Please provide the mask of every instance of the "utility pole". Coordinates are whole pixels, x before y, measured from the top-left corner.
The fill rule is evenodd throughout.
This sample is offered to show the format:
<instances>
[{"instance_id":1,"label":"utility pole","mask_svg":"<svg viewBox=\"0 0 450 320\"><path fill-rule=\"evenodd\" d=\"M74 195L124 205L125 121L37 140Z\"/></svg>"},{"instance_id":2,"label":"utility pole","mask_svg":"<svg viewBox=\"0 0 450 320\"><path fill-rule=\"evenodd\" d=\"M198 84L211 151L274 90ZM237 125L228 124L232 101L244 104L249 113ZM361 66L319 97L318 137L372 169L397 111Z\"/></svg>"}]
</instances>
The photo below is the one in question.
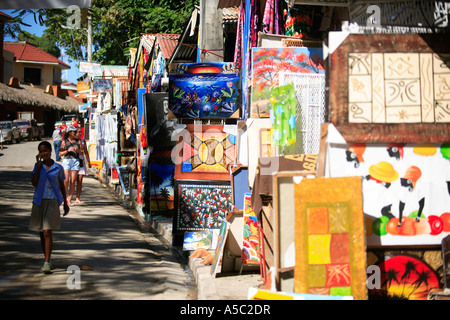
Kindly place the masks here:
<instances>
[{"instance_id":1,"label":"utility pole","mask_svg":"<svg viewBox=\"0 0 450 320\"><path fill-rule=\"evenodd\" d=\"M87 31L87 60L88 62L92 62L92 31L91 16L88 10L87 24L88 22Z\"/></svg>"}]
</instances>

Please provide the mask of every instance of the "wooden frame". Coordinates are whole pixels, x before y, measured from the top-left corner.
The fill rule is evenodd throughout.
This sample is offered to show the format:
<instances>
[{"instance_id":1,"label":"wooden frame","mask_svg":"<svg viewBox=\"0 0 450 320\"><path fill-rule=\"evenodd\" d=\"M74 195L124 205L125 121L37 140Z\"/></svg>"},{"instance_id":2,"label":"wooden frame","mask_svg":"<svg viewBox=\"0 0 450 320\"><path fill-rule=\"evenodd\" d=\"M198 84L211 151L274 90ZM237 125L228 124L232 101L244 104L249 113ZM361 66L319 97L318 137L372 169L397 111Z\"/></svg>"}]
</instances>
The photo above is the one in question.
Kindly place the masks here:
<instances>
[{"instance_id":1,"label":"wooden frame","mask_svg":"<svg viewBox=\"0 0 450 320\"><path fill-rule=\"evenodd\" d=\"M402 54L417 54L417 61L422 61L421 55L426 54L434 57L439 56L447 65L450 52L448 45L450 38L449 33L434 34L349 34L329 58L329 94L330 122L334 124L347 142L356 143L384 142L389 143L428 142L440 143L448 141L448 132L450 132L450 124L424 118L422 120L408 123L406 118L398 123L391 122L387 123L378 122L380 118L373 119L368 123L360 123L350 122L350 109L365 113L362 103L357 105L351 102L353 107L349 108L350 100L358 100L351 87L355 84L350 81L355 81L359 84L358 88L366 87L366 83L350 77L350 55L357 55L364 54L372 57L373 54L379 54L382 63L381 55L386 54L395 54L398 60L402 59ZM431 90L428 94L422 92L422 100L416 98L421 104L417 106L415 110L423 110L427 107L429 112L437 112L437 102L433 94L433 85L436 86L436 82L423 80L437 75L431 71L432 65L429 72L419 79L410 80L416 82L413 92L417 97L421 90ZM395 87L389 87L386 81L377 86L378 80L373 80L372 94L372 108L387 108L387 103L382 99L376 102L379 90L387 92ZM449 93L447 89L443 103L447 103ZM407 112L405 107L398 108L398 112ZM372 84L371 79L375 76L372 72L372 78L368 75L368 81ZM432 100L425 105L425 98ZM401 91L406 90L406 81ZM378 66L373 63L370 70ZM413 62L407 65L416 67ZM347 81L342 79L349 74ZM424 68L420 68L420 73L424 72ZM405 66L407 61L403 61ZM423 86L423 81L427 82Z\"/></svg>"},{"instance_id":2,"label":"wooden frame","mask_svg":"<svg viewBox=\"0 0 450 320\"><path fill-rule=\"evenodd\" d=\"M277 289L286 292L294 292L294 278L293 276L294 266L286 266L282 258L288 250L290 243L295 243L295 210L294 187L294 180L296 176L299 179L306 178L309 176L315 176L315 172L301 171L294 171L290 172L278 172L273 175L273 195L272 199L273 207L273 241L275 277L276 285Z\"/></svg>"}]
</instances>

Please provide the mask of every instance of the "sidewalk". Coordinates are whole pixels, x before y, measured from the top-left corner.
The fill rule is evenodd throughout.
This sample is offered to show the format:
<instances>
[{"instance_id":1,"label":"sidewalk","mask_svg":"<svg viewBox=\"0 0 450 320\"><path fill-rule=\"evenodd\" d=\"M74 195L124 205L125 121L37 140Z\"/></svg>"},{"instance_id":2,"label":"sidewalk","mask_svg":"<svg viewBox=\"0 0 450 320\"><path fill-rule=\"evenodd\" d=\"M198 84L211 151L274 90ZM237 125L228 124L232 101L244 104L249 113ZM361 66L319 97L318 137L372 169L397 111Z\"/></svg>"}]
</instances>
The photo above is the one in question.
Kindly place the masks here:
<instances>
[{"instance_id":1,"label":"sidewalk","mask_svg":"<svg viewBox=\"0 0 450 320\"><path fill-rule=\"evenodd\" d=\"M202 264L202 258L189 258L187 252L184 254L188 260L188 264L197 285L197 300L248 300L248 289L252 287L257 287L262 284L260 273L248 274L239 274L233 273L217 274L214 279L211 275L211 266ZM156 220L151 227L155 230L169 243L171 243L171 237L170 230L172 226L172 222L167 220ZM149 229L150 225L146 222L137 214L135 217L145 228Z\"/></svg>"},{"instance_id":2,"label":"sidewalk","mask_svg":"<svg viewBox=\"0 0 450 320\"><path fill-rule=\"evenodd\" d=\"M249 288L261 286L262 282L259 272L250 274L248 273L239 274L238 272L234 273L218 273L214 279L210 274L211 270L211 265L204 265L201 258L189 258L189 252L181 252L181 248L175 248L187 261L190 270L197 286L197 300L247 300ZM168 245L172 245L172 220L167 218L155 219L152 224L145 220L135 209L132 215L137 222L138 222L141 228L150 232L156 232ZM121 198L120 190L116 189L115 193Z\"/></svg>"},{"instance_id":3,"label":"sidewalk","mask_svg":"<svg viewBox=\"0 0 450 320\"><path fill-rule=\"evenodd\" d=\"M62 218L62 229L53 231L54 242L52 258L53 270L52 274L46 275L40 271L44 261L38 233L28 230L28 226L33 192L29 171L4 170L0 172L0 210L2 217L0 221L0 299L5 300L172 300L196 300L196 287L188 267L169 246L160 240L157 233L139 230L137 222L130 217L130 210L120 205L109 190L96 179L90 177L84 178L82 198L86 205L74 205L67 216Z\"/></svg>"}]
</instances>

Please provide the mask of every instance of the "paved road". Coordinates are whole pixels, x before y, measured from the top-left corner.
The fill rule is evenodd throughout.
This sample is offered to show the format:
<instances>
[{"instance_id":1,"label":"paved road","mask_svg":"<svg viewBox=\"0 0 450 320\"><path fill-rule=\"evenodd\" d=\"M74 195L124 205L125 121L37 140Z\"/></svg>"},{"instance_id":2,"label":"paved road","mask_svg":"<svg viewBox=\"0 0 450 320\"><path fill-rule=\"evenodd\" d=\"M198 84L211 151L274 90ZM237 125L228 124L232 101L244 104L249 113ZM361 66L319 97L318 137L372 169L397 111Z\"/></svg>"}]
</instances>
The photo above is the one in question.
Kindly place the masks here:
<instances>
[{"instance_id":1,"label":"paved road","mask_svg":"<svg viewBox=\"0 0 450 320\"><path fill-rule=\"evenodd\" d=\"M43 260L38 234L28 230L28 226L33 190L30 180L30 176L39 142L34 141L6 146L0 153L0 299L107 299L191 300L196 298L196 290L188 267L157 234L142 229L132 216L133 212L121 206L109 189L92 177L84 178L82 199L86 202L86 206L73 206L68 216L63 218L62 229L54 232L54 247L52 261L55 268L52 274L46 276L40 272Z\"/></svg>"}]
</instances>

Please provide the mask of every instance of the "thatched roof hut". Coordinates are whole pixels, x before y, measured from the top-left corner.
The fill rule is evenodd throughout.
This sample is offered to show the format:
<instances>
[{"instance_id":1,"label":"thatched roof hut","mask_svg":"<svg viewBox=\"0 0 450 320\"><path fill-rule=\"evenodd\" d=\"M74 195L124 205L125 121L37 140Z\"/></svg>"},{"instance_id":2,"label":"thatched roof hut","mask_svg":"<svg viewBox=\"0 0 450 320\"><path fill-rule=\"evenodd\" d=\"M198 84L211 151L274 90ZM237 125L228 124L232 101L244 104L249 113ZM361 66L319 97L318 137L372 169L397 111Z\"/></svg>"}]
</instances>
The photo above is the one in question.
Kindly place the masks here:
<instances>
[{"instance_id":1,"label":"thatched roof hut","mask_svg":"<svg viewBox=\"0 0 450 320\"><path fill-rule=\"evenodd\" d=\"M40 89L27 85L22 84L14 86L6 85L0 83L0 103L9 102L23 105L27 105L37 107L49 108L60 111L67 112L78 112L78 107L84 103L69 96L65 98L60 98L52 94L52 92L46 93Z\"/></svg>"}]
</instances>

